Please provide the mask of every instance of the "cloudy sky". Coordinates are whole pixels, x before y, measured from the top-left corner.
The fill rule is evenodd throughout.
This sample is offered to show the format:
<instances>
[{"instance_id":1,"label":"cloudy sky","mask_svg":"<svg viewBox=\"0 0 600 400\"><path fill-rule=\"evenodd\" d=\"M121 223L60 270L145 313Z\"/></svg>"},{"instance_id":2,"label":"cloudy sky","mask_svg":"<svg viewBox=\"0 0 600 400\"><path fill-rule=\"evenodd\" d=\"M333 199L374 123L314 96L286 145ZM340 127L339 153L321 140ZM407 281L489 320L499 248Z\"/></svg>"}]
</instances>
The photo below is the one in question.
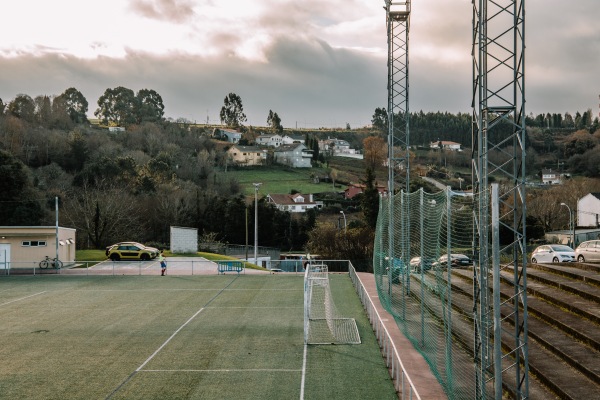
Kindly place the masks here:
<instances>
[{"instance_id":1,"label":"cloudy sky","mask_svg":"<svg viewBox=\"0 0 600 400\"><path fill-rule=\"evenodd\" d=\"M90 117L97 106L97 100L107 88L124 86L136 91L145 88L156 90L163 98L166 116L216 123L225 96L232 91L241 96L249 125L265 125L269 109L279 114L285 127L362 126L369 124L374 108L387 105L386 74L387 41L383 0L20 0L0 2L0 97L6 104L21 92L34 97L41 94L58 95L71 86L80 90L90 103ZM526 0L526 78L527 112L576 112L591 108L597 116L600 91L600 6L597 0ZM410 39L410 110L471 112L471 0L413 0Z\"/></svg>"}]
</instances>

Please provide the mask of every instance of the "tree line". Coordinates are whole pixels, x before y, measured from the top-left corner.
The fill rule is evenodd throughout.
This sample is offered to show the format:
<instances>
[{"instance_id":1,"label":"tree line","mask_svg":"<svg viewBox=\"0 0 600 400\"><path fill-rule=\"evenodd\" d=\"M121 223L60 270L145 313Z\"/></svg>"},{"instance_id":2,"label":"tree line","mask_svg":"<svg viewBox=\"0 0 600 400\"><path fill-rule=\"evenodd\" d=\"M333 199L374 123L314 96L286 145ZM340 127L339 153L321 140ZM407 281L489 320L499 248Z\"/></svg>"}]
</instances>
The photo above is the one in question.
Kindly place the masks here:
<instances>
[{"instance_id":1,"label":"tree line","mask_svg":"<svg viewBox=\"0 0 600 400\"><path fill-rule=\"evenodd\" d=\"M562 172L591 177L600 176L600 137L599 120L589 108L586 112L577 112L573 115L567 112L563 115L559 113L531 114L525 117L527 154L526 165L527 170L541 173L541 169L554 168ZM471 146L472 136L472 116L466 113L428 112L419 111L410 113L410 144L417 147L429 147L430 143L442 140L457 142L467 149ZM377 130L382 138L387 137L388 123L388 115L385 108L376 108L371 120L373 128ZM498 124L490 134L490 140L498 144L501 138L508 136L513 128L507 120ZM489 155L494 158L494 150ZM511 143L504 143L507 148Z\"/></svg>"},{"instance_id":2,"label":"tree line","mask_svg":"<svg viewBox=\"0 0 600 400\"><path fill-rule=\"evenodd\" d=\"M253 215L253 204L245 199L239 182L223 171L226 164L225 153L210 137L212 133L204 128L165 121L163 100L155 90L143 89L136 93L123 87L108 90L99 98L96 114L104 124L126 126L125 132L111 133L87 121L88 102L78 90L70 88L60 95L31 97L21 94L6 105L0 101L0 217L5 225L54 225L54 198L59 197L59 223L78 229L78 248L101 248L117 241L128 240L167 244L170 225L198 227L199 232L222 242L242 244L246 241L246 219L251 240L253 236L253 220L245 214ZM315 216L310 213L296 218L261 201L258 210L265 225L259 224L260 245L279 247L283 249L302 249L315 222ZM272 113L273 124L277 125L279 117Z\"/></svg>"}]
</instances>

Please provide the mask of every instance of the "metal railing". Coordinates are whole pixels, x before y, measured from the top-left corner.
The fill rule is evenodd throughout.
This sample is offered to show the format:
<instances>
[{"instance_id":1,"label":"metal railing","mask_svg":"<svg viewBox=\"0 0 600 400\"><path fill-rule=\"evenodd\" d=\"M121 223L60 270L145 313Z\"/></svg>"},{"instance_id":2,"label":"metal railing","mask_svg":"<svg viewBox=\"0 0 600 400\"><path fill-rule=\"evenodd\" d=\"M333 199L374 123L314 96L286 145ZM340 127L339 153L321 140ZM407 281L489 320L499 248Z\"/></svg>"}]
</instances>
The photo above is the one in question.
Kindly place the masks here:
<instances>
[{"instance_id":1,"label":"metal railing","mask_svg":"<svg viewBox=\"0 0 600 400\"><path fill-rule=\"evenodd\" d=\"M90 276L97 275L160 275L161 271L159 260L155 259L147 261L114 261L109 259L100 261L83 261L65 262L62 268L41 268L38 262L14 262L6 263L7 268L0 269L0 276L5 275L53 275L51 274ZM176 275L193 275L218 274L218 265L220 261L226 262L230 260L214 260L198 259L176 260L167 258L167 274ZM256 269L252 271L266 273L266 270ZM245 267L243 273L247 270Z\"/></svg>"},{"instance_id":2,"label":"metal railing","mask_svg":"<svg viewBox=\"0 0 600 400\"><path fill-rule=\"evenodd\" d=\"M48 275L52 274L71 275L160 275L160 264L158 259L144 261L132 260L125 260L115 261L106 259L99 261L64 261L63 268L41 268L38 261L8 262L1 265L5 268L0 268L0 276L9 275ZM262 263L266 269L249 269L244 260L239 260L245 267L243 273L291 273L304 274L306 263L326 265L330 272L348 272L348 260L269 260ZM207 260L203 258L175 257L166 257L168 275L194 275L217 274L219 263L226 263L232 260Z\"/></svg>"},{"instance_id":3,"label":"metal railing","mask_svg":"<svg viewBox=\"0 0 600 400\"><path fill-rule=\"evenodd\" d=\"M378 341L391 376L400 399L421 399L401 360L397 349L385 325L381 316L351 263L349 263L349 274L367 314Z\"/></svg>"}]
</instances>

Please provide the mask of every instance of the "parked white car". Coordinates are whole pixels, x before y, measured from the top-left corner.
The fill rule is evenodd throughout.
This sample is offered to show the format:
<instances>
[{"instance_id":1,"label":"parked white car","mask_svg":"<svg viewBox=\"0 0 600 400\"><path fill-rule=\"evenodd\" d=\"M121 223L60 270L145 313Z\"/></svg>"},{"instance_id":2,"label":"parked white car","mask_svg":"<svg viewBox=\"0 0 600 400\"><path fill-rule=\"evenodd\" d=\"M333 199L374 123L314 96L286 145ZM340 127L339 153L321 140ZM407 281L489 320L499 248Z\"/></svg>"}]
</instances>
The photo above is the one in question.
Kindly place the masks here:
<instances>
[{"instance_id":1,"label":"parked white car","mask_svg":"<svg viewBox=\"0 0 600 400\"><path fill-rule=\"evenodd\" d=\"M532 263L548 263L569 262L573 262L576 260L575 255L575 251L571 247L564 245L560 245L554 244L552 245L543 245L536 248L533 252L531 258Z\"/></svg>"}]
</instances>

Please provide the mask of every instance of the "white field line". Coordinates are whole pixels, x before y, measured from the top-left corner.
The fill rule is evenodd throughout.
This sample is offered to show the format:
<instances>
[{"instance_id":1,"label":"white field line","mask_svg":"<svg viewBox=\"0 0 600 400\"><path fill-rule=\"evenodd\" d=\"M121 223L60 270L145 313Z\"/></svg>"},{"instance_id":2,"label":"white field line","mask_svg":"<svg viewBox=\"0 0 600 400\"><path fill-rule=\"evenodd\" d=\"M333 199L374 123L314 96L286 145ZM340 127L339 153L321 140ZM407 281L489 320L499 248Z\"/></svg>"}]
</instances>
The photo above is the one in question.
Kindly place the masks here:
<instances>
[{"instance_id":1,"label":"white field line","mask_svg":"<svg viewBox=\"0 0 600 400\"><path fill-rule=\"evenodd\" d=\"M226 372L237 372L235 373L244 372L297 372L301 372L301 369L169 369L165 370L159 369L140 370L139 372L203 372L219 372L217 373Z\"/></svg>"},{"instance_id":2,"label":"white field line","mask_svg":"<svg viewBox=\"0 0 600 400\"><path fill-rule=\"evenodd\" d=\"M304 400L304 394L305 382L306 374L307 354L307 349L308 347L306 343L304 345L303 361L302 372L301 384L300 399L300 400Z\"/></svg>"},{"instance_id":3,"label":"white field line","mask_svg":"<svg viewBox=\"0 0 600 400\"><path fill-rule=\"evenodd\" d=\"M153 358L175 337L178 333L180 331L200 313L204 310L204 307L202 307L191 317L174 332L157 350L136 369L136 372L138 372Z\"/></svg>"},{"instance_id":4,"label":"white field line","mask_svg":"<svg viewBox=\"0 0 600 400\"><path fill-rule=\"evenodd\" d=\"M304 308L297 306L215 306L209 307L211 306L205 308L207 308L216 309L214 308L221 309L294 309L299 310Z\"/></svg>"},{"instance_id":5,"label":"white field line","mask_svg":"<svg viewBox=\"0 0 600 400\"><path fill-rule=\"evenodd\" d=\"M272 291L276 292L280 291L291 292L298 291L302 291L304 290L290 289L226 289L224 290L220 288L164 288L158 288L154 289L76 289L75 291L103 292L149 292L158 291L163 292L174 291L172 292L181 291L267 291L265 292Z\"/></svg>"},{"instance_id":6,"label":"white field line","mask_svg":"<svg viewBox=\"0 0 600 400\"><path fill-rule=\"evenodd\" d=\"M0 306L2 306L16 302L33 297L41 294L46 293L46 291L42 291L44 292L41 292L31 295L17 299L7 302L0 304Z\"/></svg>"}]
</instances>

